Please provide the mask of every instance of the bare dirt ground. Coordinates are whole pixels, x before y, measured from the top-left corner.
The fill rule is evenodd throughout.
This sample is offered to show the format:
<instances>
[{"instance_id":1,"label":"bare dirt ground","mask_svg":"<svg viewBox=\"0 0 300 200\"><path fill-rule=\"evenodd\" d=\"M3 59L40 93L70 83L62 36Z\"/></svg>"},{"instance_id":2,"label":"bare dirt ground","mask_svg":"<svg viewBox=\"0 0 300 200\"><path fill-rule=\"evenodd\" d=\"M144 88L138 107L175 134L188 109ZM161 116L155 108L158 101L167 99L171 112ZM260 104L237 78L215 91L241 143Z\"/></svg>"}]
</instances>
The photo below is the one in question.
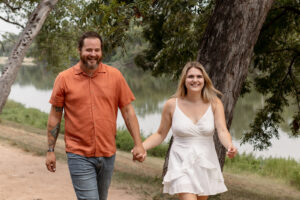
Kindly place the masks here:
<instances>
[{"instance_id":1,"label":"bare dirt ground","mask_svg":"<svg viewBox=\"0 0 300 200\"><path fill-rule=\"evenodd\" d=\"M54 199L61 200L72 200L76 199L75 193L74 193L67 165L64 161L57 161L57 170L55 173L51 173L46 170L45 163L45 156L38 156L15 147L16 143L28 141L34 146L42 143L46 144L45 137L32 133L10 127L0 126L0 153L0 200L50 200ZM109 189L109 200L133 200L140 199L135 195L130 195L130 191L119 187L114 181ZM16 138L20 141L12 142L11 138ZM25 149L26 151L26 144L23 144ZM63 143L63 141L59 141L59 143Z\"/></svg>"},{"instance_id":2,"label":"bare dirt ground","mask_svg":"<svg viewBox=\"0 0 300 200\"><path fill-rule=\"evenodd\" d=\"M0 165L0 200L48 200L52 199L65 200L71 200L76 199L72 186L67 164L62 162L57 162L57 170L55 173L51 173L46 170L43 157L35 156L29 153L3 143L0 143L0 150L1 154ZM132 200L137 199L131 195L126 191L117 188L117 186L112 185L109 191L109 200Z\"/></svg>"}]
</instances>

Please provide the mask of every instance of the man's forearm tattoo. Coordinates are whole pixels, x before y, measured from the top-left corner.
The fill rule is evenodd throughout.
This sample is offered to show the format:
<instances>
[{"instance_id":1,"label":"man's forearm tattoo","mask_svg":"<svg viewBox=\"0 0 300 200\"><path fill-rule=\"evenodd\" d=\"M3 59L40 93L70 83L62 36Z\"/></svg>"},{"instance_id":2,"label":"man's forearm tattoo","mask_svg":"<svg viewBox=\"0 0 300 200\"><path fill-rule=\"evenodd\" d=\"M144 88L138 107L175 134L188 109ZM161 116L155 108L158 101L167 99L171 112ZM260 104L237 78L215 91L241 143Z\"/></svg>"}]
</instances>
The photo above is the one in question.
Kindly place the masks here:
<instances>
[{"instance_id":1,"label":"man's forearm tattoo","mask_svg":"<svg viewBox=\"0 0 300 200\"><path fill-rule=\"evenodd\" d=\"M63 107L56 107L55 105L54 109L55 107L56 112L62 112L63 111Z\"/></svg>"},{"instance_id":2,"label":"man's forearm tattoo","mask_svg":"<svg viewBox=\"0 0 300 200\"><path fill-rule=\"evenodd\" d=\"M56 123L58 124L50 131L51 134L55 139L56 140L58 136L60 129L60 123Z\"/></svg>"},{"instance_id":3,"label":"man's forearm tattoo","mask_svg":"<svg viewBox=\"0 0 300 200\"><path fill-rule=\"evenodd\" d=\"M48 146L50 147L54 147L55 144L60 130L60 123L57 123L57 124L50 132L53 137L54 138L49 137L48 140Z\"/></svg>"}]
</instances>

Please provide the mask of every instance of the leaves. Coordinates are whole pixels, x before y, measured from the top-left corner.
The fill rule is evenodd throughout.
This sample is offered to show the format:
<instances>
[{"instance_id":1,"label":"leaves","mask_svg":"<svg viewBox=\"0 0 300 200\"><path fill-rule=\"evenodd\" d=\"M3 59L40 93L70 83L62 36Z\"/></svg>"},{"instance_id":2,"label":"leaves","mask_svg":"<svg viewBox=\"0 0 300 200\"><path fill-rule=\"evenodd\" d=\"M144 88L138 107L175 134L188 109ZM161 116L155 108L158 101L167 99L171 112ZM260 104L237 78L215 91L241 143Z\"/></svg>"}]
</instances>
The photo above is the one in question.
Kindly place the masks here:
<instances>
[{"instance_id":1,"label":"leaves","mask_svg":"<svg viewBox=\"0 0 300 200\"><path fill-rule=\"evenodd\" d=\"M278 129L280 121L282 121L281 114L284 107L294 104L298 106L293 117L290 127L293 135L299 136L300 102L300 64L300 43L299 38L300 28L299 30L300 18L300 6L299 1L295 0L281 0L275 2L265 22L254 50L253 71L256 75L254 82L255 88L261 93L270 97L267 100L264 109L259 111L254 120L250 125L251 129L243 138L243 142L249 142L253 144L255 148L261 149L266 148L270 145L269 139L278 136Z\"/></svg>"}]
</instances>

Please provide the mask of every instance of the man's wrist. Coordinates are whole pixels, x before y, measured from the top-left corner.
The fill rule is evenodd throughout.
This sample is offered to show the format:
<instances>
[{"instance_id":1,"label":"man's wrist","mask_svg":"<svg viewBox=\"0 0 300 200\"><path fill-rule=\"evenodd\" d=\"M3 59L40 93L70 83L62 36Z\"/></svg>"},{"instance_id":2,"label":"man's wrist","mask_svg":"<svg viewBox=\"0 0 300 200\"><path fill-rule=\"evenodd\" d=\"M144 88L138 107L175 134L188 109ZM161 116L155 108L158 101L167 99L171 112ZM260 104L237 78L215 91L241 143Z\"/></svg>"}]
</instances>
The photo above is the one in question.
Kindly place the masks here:
<instances>
[{"instance_id":1,"label":"man's wrist","mask_svg":"<svg viewBox=\"0 0 300 200\"><path fill-rule=\"evenodd\" d=\"M54 152L54 148L53 147L49 147L47 151L48 152Z\"/></svg>"}]
</instances>

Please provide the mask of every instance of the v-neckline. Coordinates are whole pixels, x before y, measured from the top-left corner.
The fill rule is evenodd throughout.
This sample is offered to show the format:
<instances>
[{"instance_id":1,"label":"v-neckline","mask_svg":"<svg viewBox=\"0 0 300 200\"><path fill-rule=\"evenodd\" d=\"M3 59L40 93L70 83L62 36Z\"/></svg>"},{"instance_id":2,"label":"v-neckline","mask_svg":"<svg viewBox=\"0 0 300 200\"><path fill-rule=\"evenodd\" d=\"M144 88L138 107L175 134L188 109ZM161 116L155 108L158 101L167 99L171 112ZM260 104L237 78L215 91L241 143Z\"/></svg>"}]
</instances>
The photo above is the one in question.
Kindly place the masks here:
<instances>
[{"instance_id":1,"label":"v-neckline","mask_svg":"<svg viewBox=\"0 0 300 200\"><path fill-rule=\"evenodd\" d=\"M204 113L199 119L199 121L198 119L196 123L194 123L194 122L191 118L186 115L180 108L178 104L178 100L177 99L176 106L181 113L189 120L192 124L197 125L200 121L206 114L210 108L211 106L211 104L210 104Z\"/></svg>"}]
</instances>

